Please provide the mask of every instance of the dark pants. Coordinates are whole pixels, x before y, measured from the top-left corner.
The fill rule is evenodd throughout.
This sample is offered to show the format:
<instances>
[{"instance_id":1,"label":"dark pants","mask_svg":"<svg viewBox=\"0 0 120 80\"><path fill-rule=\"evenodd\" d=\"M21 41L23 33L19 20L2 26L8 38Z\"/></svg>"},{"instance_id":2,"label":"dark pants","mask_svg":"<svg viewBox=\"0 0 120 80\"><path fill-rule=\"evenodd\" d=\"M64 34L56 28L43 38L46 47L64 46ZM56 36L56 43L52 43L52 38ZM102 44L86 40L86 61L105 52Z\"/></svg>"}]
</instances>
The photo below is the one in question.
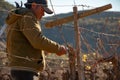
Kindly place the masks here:
<instances>
[{"instance_id":1,"label":"dark pants","mask_svg":"<svg viewBox=\"0 0 120 80\"><path fill-rule=\"evenodd\" d=\"M11 70L11 76L13 80L34 80L34 78L32 77L36 76L37 78L38 74L36 73L31 71L21 70Z\"/></svg>"}]
</instances>

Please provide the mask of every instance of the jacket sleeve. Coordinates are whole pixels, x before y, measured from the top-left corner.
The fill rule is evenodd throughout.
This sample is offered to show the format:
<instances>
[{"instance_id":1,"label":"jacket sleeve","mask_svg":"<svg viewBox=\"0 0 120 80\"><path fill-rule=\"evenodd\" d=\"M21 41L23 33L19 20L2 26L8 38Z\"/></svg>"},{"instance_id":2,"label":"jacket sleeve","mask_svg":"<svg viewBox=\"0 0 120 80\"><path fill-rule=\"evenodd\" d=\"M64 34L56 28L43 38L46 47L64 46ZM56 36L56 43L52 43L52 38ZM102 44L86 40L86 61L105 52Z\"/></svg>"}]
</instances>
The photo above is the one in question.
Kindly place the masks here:
<instances>
[{"instance_id":1,"label":"jacket sleeve","mask_svg":"<svg viewBox=\"0 0 120 80\"><path fill-rule=\"evenodd\" d=\"M44 50L48 52L54 53L58 53L59 52L60 44L57 43L47 38L41 34L41 28L39 24L39 21L36 20L36 18L30 15L31 16L25 16L21 19L22 31L24 35L33 47L37 49Z\"/></svg>"}]
</instances>

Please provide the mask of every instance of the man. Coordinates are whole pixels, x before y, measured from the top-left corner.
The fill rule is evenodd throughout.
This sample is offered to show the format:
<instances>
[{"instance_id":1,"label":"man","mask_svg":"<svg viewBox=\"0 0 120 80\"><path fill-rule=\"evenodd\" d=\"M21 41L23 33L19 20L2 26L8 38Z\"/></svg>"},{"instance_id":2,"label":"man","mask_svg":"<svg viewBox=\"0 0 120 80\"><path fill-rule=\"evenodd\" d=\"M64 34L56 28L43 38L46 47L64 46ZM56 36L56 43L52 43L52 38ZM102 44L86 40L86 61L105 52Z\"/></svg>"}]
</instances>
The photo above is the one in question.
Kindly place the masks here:
<instances>
[{"instance_id":1,"label":"man","mask_svg":"<svg viewBox=\"0 0 120 80\"><path fill-rule=\"evenodd\" d=\"M33 80L33 76L37 76L37 74L38 72L43 70L45 66L44 58L44 54L43 51L46 51L51 53L55 53L59 56L66 54L66 49L64 46L57 43L49 39L42 35L41 27L39 24L39 19L40 21L43 15L44 17L44 12L49 13L47 14L52 14L53 12L48 8L47 1L45 0L27 0L27 3L25 3L25 7L27 8L17 8L16 10L12 10L6 19L6 22L8 26L7 33L7 50L9 58L10 63L9 64L10 68L11 66L11 73L13 80Z\"/></svg>"}]
</instances>

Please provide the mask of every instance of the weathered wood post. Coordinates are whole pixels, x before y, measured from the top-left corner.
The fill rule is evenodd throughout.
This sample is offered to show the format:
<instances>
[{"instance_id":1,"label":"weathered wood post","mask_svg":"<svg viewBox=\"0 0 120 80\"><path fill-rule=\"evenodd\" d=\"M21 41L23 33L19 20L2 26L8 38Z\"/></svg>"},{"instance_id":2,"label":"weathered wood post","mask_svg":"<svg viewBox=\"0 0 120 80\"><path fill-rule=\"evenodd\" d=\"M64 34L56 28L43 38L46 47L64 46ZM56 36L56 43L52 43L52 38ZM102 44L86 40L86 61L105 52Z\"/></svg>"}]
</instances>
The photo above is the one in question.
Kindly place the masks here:
<instances>
[{"instance_id":1,"label":"weathered wood post","mask_svg":"<svg viewBox=\"0 0 120 80\"><path fill-rule=\"evenodd\" d=\"M72 52L74 51L72 50L67 51L69 52L69 62L70 74L70 80L75 80L76 78L76 73L75 60L75 55L74 57L75 53L76 52ZM70 49L70 48L69 47L69 49Z\"/></svg>"},{"instance_id":2,"label":"weathered wood post","mask_svg":"<svg viewBox=\"0 0 120 80\"><path fill-rule=\"evenodd\" d=\"M77 80L84 80L84 72L82 58L81 47L80 34L80 30L78 26L78 18L77 20L78 16L77 13L78 15L77 11L78 13L77 8L76 6L73 7L74 15L74 24L75 32L76 44L76 48L77 62L77 67L78 77L79 79Z\"/></svg>"},{"instance_id":3,"label":"weathered wood post","mask_svg":"<svg viewBox=\"0 0 120 80\"><path fill-rule=\"evenodd\" d=\"M109 4L107 5L93 9L85 11L86 12L78 13L77 15L77 19L85 17L98 13L102 12L113 7L111 6L113 5ZM72 21L73 21L73 17L75 16L72 15L67 17L66 17L52 21L46 23L45 25L47 28L51 28L56 26L59 25Z\"/></svg>"}]
</instances>

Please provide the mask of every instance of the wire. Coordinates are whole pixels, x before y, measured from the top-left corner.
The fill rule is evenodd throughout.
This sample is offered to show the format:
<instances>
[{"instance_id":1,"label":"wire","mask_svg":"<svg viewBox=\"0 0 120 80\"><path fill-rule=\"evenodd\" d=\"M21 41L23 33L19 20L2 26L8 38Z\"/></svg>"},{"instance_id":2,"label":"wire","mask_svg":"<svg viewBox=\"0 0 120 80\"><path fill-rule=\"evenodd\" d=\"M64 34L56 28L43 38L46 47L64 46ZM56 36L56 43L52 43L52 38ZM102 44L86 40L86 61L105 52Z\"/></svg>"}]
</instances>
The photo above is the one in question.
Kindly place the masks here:
<instances>
[{"instance_id":1,"label":"wire","mask_svg":"<svg viewBox=\"0 0 120 80\"><path fill-rule=\"evenodd\" d=\"M63 34L61 30L62 30L61 27L62 29L62 25L59 25L58 30L59 28L59 32L61 36L61 37L63 40L65 44L66 47L67 45L67 41L65 39ZM50 4L51 4L54 15L57 20L58 18L56 15L53 5L51 0L50 0Z\"/></svg>"},{"instance_id":2,"label":"wire","mask_svg":"<svg viewBox=\"0 0 120 80\"><path fill-rule=\"evenodd\" d=\"M90 30L86 28L80 27L82 30L88 31L96 34L101 35L107 36L116 37L120 38L120 36L118 35L110 34L99 32L95 32L97 31Z\"/></svg>"},{"instance_id":3,"label":"wire","mask_svg":"<svg viewBox=\"0 0 120 80\"><path fill-rule=\"evenodd\" d=\"M50 1L50 3L52 7L53 12L56 18L56 15L53 5L51 0Z\"/></svg>"}]
</instances>

